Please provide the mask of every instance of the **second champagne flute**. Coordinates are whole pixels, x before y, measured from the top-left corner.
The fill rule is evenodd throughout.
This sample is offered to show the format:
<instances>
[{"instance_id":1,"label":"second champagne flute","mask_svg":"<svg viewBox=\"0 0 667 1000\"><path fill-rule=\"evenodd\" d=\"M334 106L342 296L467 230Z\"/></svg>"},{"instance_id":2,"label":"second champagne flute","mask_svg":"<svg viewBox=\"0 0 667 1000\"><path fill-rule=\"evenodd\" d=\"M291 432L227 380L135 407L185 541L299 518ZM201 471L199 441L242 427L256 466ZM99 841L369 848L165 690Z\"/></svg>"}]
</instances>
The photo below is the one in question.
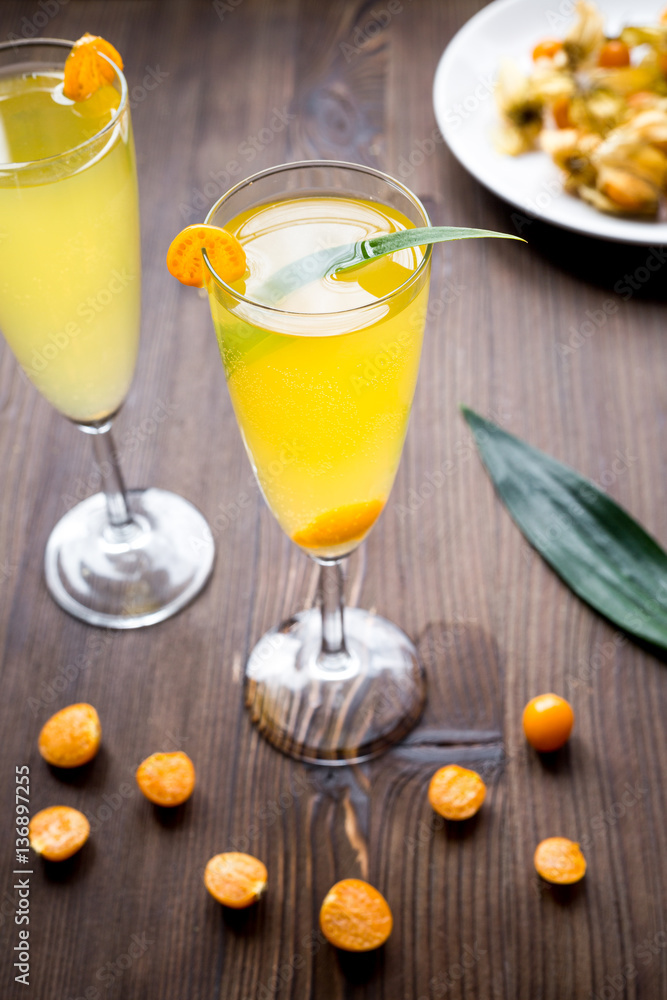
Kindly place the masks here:
<instances>
[{"instance_id":1,"label":"second champagne flute","mask_svg":"<svg viewBox=\"0 0 667 1000\"><path fill-rule=\"evenodd\" d=\"M63 65L73 43L54 39L0 43L0 328L27 376L50 403L92 438L104 493L95 494L70 509L55 526L48 541L45 558L46 583L52 596L67 612L91 624L124 629L153 624L177 612L199 592L210 575L214 557L213 537L199 510L178 495L159 489L126 491L109 429L129 389L136 361L140 315L140 252L136 168L126 81L120 69L103 55L111 81L83 101L68 100L63 94Z\"/></svg>"}]
</instances>

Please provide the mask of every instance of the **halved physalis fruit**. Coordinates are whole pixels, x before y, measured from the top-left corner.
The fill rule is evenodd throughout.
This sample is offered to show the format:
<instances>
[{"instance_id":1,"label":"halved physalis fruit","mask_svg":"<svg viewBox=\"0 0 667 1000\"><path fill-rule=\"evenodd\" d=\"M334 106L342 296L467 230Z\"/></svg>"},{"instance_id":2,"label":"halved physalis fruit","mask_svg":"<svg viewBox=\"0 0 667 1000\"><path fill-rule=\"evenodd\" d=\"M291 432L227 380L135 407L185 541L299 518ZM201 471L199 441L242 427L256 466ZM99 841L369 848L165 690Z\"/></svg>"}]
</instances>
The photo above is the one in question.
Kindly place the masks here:
<instances>
[{"instance_id":1,"label":"halved physalis fruit","mask_svg":"<svg viewBox=\"0 0 667 1000\"><path fill-rule=\"evenodd\" d=\"M115 72L103 56L109 59L122 71L124 62L115 47L101 37L86 33L75 43L65 62L63 92L65 97L76 102L84 101L104 85L113 84Z\"/></svg>"},{"instance_id":2,"label":"halved physalis fruit","mask_svg":"<svg viewBox=\"0 0 667 1000\"><path fill-rule=\"evenodd\" d=\"M174 807L182 804L192 795L196 781L195 768L189 756L182 751L153 753L138 766L135 777L141 792L154 804L164 807Z\"/></svg>"},{"instance_id":3,"label":"halved physalis fruit","mask_svg":"<svg viewBox=\"0 0 667 1000\"><path fill-rule=\"evenodd\" d=\"M38 746L41 756L51 765L62 768L75 768L89 762L97 754L101 739L101 726L98 714L94 707L87 703L78 703L67 706L56 713L44 724L39 735Z\"/></svg>"},{"instance_id":4,"label":"halved physalis fruit","mask_svg":"<svg viewBox=\"0 0 667 1000\"><path fill-rule=\"evenodd\" d=\"M246 257L244 249L234 235L218 227L206 224L190 225L180 232L172 242L167 253L167 265L169 272L183 284L196 287L204 287L204 262L201 250L205 249L211 264L218 275L227 283L231 283L244 276L246 269Z\"/></svg>"},{"instance_id":5,"label":"halved physalis fruit","mask_svg":"<svg viewBox=\"0 0 667 1000\"><path fill-rule=\"evenodd\" d=\"M82 812L67 806L53 806L42 810L33 816L29 824L29 838L31 847L49 861L62 861L68 859L81 848L88 838L90 830L90 823Z\"/></svg>"},{"instance_id":6,"label":"halved physalis fruit","mask_svg":"<svg viewBox=\"0 0 667 1000\"><path fill-rule=\"evenodd\" d=\"M586 870L586 862L578 843L572 841L564 837L550 837L540 842L537 847L534 856L535 869L544 880L557 885L569 885L579 881L584 877Z\"/></svg>"},{"instance_id":7,"label":"halved physalis fruit","mask_svg":"<svg viewBox=\"0 0 667 1000\"><path fill-rule=\"evenodd\" d=\"M340 949L355 952L365 952L380 947L390 936L393 925L392 912L386 900L378 890L367 882L357 879L345 879L335 884L328 892L322 904L320 912L320 925L322 932L329 942Z\"/></svg>"},{"instance_id":8,"label":"halved physalis fruit","mask_svg":"<svg viewBox=\"0 0 667 1000\"><path fill-rule=\"evenodd\" d=\"M242 909L256 902L266 889L268 877L267 869L261 861L253 856L239 852L228 852L217 855L210 859L206 866L204 880L207 889L218 902L233 909Z\"/></svg>"},{"instance_id":9,"label":"halved physalis fruit","mask_svg":"<svg viewBox=\"0 0 667 1000\"><path fill-rule=\"evenodd\" d=\"M302 547L313 549L340 545L360 539L376 521L383 508L383 501L373 500L343 506L324 513L292 536L294 542Z\"/></svg>"},{"instance_id":10,"label":"halved physalis fruit","mask_svg":"<svg viewBox=\"0 0 667 1000\"><path fill-rule=\"evenodd\" d=\"M478 812L485 799L486 786L480 775L475 771L455 765L447 765L435 772L430 781L428 792L428 799L433 809L447 820L467 820Z\"/></svg>"}]
</instances>

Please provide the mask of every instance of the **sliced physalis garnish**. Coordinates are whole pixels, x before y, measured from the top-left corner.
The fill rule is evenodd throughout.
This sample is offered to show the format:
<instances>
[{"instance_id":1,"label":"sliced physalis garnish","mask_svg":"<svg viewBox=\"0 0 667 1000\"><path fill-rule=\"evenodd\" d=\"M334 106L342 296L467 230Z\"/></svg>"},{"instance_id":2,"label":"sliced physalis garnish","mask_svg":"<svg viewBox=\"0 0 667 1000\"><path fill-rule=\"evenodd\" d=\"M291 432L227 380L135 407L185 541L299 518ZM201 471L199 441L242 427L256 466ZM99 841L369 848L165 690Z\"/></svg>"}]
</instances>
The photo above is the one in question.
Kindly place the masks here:
<instances>
[{"instance_id":1,"label":"sliced physalis garnish","mask_svg":"<svg viewBox=\"0 0 667 1000\"><path fill-rule=\"evenodd\" d=\"M113 83L115 75L113 69L103 56L107 57L122 71L124 62L115 47L101 37L87 33L75 42L65 62L63 93L68 99L79 102L87 99L104 85Z\"/></svg>"},{"instance_id":2,"label":"sliced physalis garnish","mask_svg":"<svg viewBox=\"0 0 667 1000\"><path fill-rule=\"evenodd\" d=\"M360 502L342 506L319 515L315 520L292 536L295 543L305 548L325 548L350 543L359 539L370 529L383 509L383 501L376 499L370 501Z\"/></svg>"},{"instance_id":3,"label":"sliced physalis garnish","mask_svg":"<svg viewBox=\"0 0 667 1000\"><path fill-rule=\"evenodd\" d=\"M218 227L206 224L190 225L180 232L171 243L166 258L169 272L183 284L198 287L204 287L204 264L202 250L206 250L209 259L214 270L226 283L231 283L244 276L246 269L246 257L244 249L234 235Z\"/></svg>"}]
</instances>

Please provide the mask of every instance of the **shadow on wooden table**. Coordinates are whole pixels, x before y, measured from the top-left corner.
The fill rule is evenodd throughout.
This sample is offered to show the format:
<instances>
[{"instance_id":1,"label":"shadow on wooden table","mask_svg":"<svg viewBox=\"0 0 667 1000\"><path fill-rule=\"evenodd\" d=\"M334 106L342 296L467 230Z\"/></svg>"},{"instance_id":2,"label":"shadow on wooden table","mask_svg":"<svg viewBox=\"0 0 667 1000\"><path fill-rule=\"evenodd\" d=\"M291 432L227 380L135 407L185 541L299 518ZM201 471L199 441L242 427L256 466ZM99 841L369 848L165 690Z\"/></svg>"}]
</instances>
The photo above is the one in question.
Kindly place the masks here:
<instances>
[{"instance_id":1,"label":"shadow on wooden table","mask_svg":"<svg viewBox=\"0 0 667 1000\"><path fill-rule=\"evenodd\" d=\"M633 299L649 301L667 302L667 247L660 245L635 245L597 239L534 220L521 227L520 235L527 241L531 249L537 252L558 268L576 278L611 292L623 301ZM513 231L512 221L513 213L509 211L509 232Z\"/></svg>"},{"instance_id":2,"label":"shadow on wooden table","mask_svg":"<svg viewBox=\"0 0 667 1000\"><path fill-rule=\"evenodd\" d=\"M109 758L106 748L102 745L94 758L85 764L72 768L63 768L48 764L48 769L51 775L59 782L77 788L103 787L105 778L109 768Z\"/></svg>"},{"instance_id":3,"label":"shadow on wooden table","mask_svg":"<svg viewBox=\"0 0 667 1000\"><path fill-rule=\"evenodd\" d=\"M586 892L585 878L580 881L571 885L563 885L549 884L545 883L545 891L556 904L561 907L572 907L576 900L582 900Z\"/></svg>"},{"instance_id":4,"label":"shadow on wooden table","mask_svg":"<svg viewBox=\"0 0 667 1000\"><path fill-rule=\"evenodd\" d=\"M163 827L167 829L172 829L181 825L184 821L188 812L188 801L178 806L166 807L153 804L153 810L156 821Z\"/></svg>"},{"instance_id":5,"label":"shadow on wooden table","mask_svg":"<svg viewBox=\"0 0 667 1000\"><path fill-rule=\"evenodd\" d=\"M95 863L95 844L89 839L79 851L66 860L60 861L51 861L41 858L42 869L45 880L51 883L73 883L85 879L92 870Z\"/></svg>"},{"instance_id":6,"label":"shadow on wooden table","mask_svg":"<svg viewBox=\"0 0 667 1000\"><path fill-rule=\"evenodd\" d=\"M341 971L350 985L364 985L377 975L381 973L384 962L384 949L380 948L374 951L362 953L356 953L337 950L336 954Z\"/></svg>"},{"instance_id":7,"label":"shadow on wooden table","mask_svg":"<svg viewBox=\"0 0 667 1000\"><path fill-rule=\"evenodd\" d=\"M443 833L448 841L456 842L460 842L465 840L469 837L473 836L480 823L480 812L465 820L445 821Z\"/></svg>"},{"instance_id":8,"label":"shadow on wooden table","mask_svg":"<svg viewBox=\"0 0 667 1000\"><path fill-rule=\"evenodd\" d=\"M629 640L645 652L660 660L663 664L667 664L667 650L632 635L629 635Z\"/></svg>"},{"instance_id":9,"label":"shadow on wooden table","mask_svg":"<svg viewBox=\"0 0 667 1000\"><path fill-rule=\"evenodd\" d=\"M257 930L258 916L259 911L257 905L253 905L240 909L235 909L225 906L220 906L219 903L212 901L216 907L220 910L220 918L226 930L231 932L238 936L251 936L255 934Z\"/></svg>"},{"instance_id":10,"label":"shadow on wooden table","mask_svg":"<svg viewBox=\"0 0 667 1000\"><path fill-rule=\"evenodd\" d=\"M571 773L571 748L569 740L564 746L557 750L549 752L539 752L535 751L535 755L541 767L550 773L556 775L560 773Z\"/></svg>"}]
</instances>

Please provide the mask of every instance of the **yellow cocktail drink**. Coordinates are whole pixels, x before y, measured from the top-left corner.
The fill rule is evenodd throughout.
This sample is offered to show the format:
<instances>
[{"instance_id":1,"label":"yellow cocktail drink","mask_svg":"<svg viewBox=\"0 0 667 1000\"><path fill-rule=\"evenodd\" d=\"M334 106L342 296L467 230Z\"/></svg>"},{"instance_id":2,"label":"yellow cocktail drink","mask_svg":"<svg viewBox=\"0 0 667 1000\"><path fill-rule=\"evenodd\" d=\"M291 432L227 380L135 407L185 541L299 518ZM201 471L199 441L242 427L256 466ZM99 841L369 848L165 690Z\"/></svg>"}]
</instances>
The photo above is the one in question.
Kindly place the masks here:
<instances>
[{"instance_id":1,"label":"yellow cocktail drink","mask_svg":"<svg viewBox=\"0 0 667 1000\"><path fill-rule=\"evenodd\" d=\"M269 168L236 185L210 209L201 232L184 230L168 249L169 270L187 284L201 283L193 251L199 250L230 395L242 436L263 494L286 534L320 564L317 606L296 613L264 634L250 652L246 667L246 700L254 724L269 742L299 760L335 763L367 759L401 738L417 721L425 701L425 679L415 646L401 630L380 615L344 605L342 563L370 531L387 502L397 470L415 388L425 322L431 258L430 244L370 259L374 236L429 226L428 214L415 195L390 177L366 166L332 161L303 161Z\"/></svg>"},{"instance_id":2,"label":"yellow cocktail drink","mask_svg":"<svg viewBox=\"0 0 667 1000\"><path fill-rule=\"evenodd\" d=\"M283 529L298 544L317 557L334 558L351 551L369 531L386 503L398 466L417 378L429 286L424 281L392 296L422 263L423 251L417 247L382 258L342 277L319 276L286 293L268 324L265 309L260 320L251 307L237 303L214 282L209 282L211 309L236 416L263 493ZM285 198L248 209L225 224L246 249L249 274L231 287L247 300L261 299L262 289L280 269L315 251L356 241L380 233L412 228L414 224L396 209L362 198L335 196Z\"/></svg>"},{"instance_id":3,"label":"yellow cocktail drink","mask_svg":"<svg viewBox=\"0 0 667 1000\"><path fill-rule=\"evenodd\" d=\"M44 557L45 584L56 602L74 617L96 626L123 629L143 627L170 617L196 596L210 575L214 556L213 538L203 517L190 503L168 491L153 488L126 490L111 432L112 422L129 389L136 361L140 320L140 251L137 182L128 93L121 53L105 38L87 33L75 42L45 38L0 43L0 329L23 369L44 397L90 437L97 458L96 472L103 489L69 508L50 533Z\"/></svg>"},{"instance_id":4,"label":"yellow cocktail drink","mask_svg":"<svg viewBox=\"0 0 667 1000\"><path fill-rule=\"evenodd\" d=\"M118 409L127 394L135 366L139 332L140 298L140 263L137 192L133 145L129 115L103 131L114 118L121 97L113 86L104 86L87 100L75 103L62 96L63 72L42 67L0 77L0 328L26 374L41 392L60 412L81 424L104 420ZM14 173L8 164L28 164L32 165ZM87 141L101 132L92 145Z\"/></svg>"}]
</instances>

